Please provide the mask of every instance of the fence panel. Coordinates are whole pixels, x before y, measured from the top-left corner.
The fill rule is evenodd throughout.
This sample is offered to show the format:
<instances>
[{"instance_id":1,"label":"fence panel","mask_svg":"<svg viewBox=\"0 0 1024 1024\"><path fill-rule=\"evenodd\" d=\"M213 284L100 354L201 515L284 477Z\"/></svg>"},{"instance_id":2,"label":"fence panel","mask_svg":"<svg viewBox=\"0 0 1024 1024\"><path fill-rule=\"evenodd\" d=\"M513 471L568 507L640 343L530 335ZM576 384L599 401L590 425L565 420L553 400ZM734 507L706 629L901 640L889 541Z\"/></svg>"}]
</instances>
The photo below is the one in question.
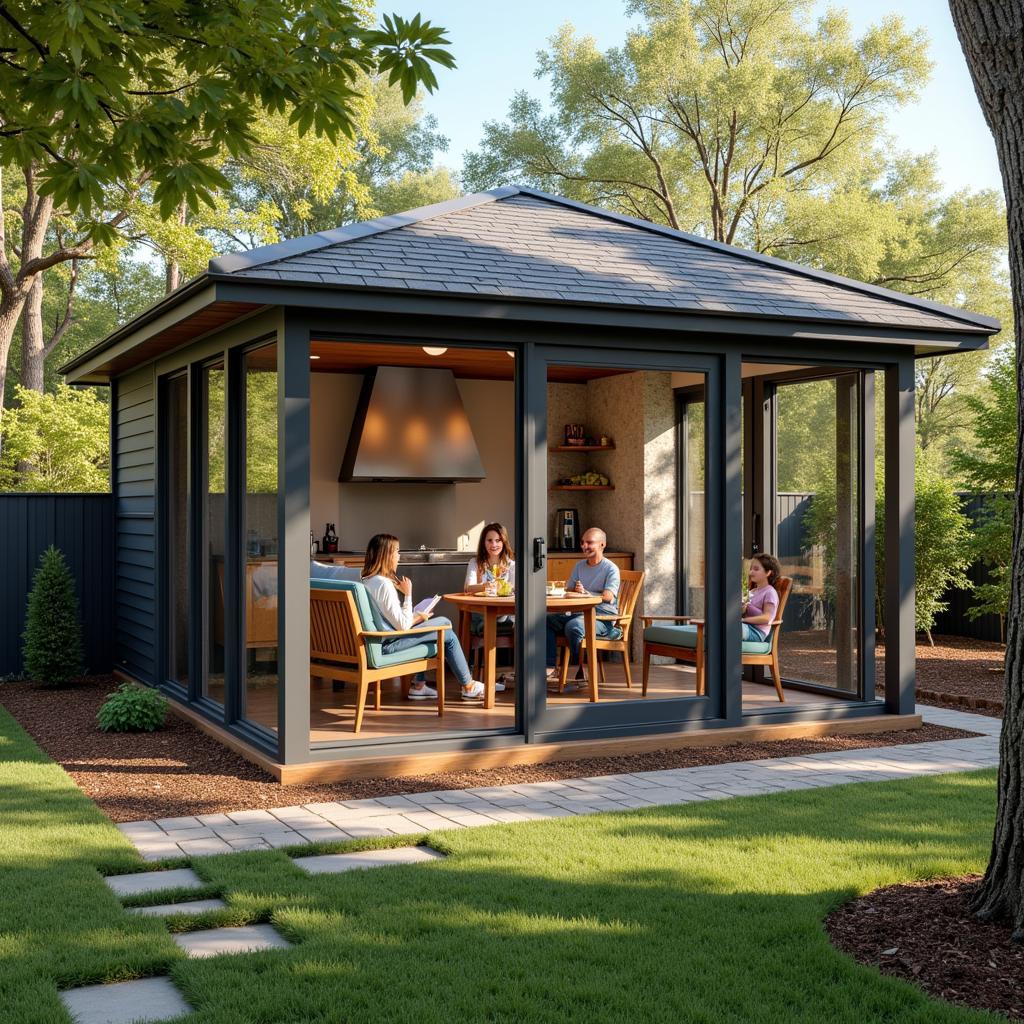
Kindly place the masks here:
<instances>
[{"instance_id":1,"label":"fence panel","mask_svg":"<svg viewBox=\"0 0 1024 1024\"><path fill-rule=\"evenodd\" d=\"M109 672L112 668L113 632L113 502L110 493L87 494L0 494L0 676L23 673L22 638L28 594L41 555L51 543L62 551L74 578L82 615L86 670L93 673Z\"/></svg>"}]
</instances>

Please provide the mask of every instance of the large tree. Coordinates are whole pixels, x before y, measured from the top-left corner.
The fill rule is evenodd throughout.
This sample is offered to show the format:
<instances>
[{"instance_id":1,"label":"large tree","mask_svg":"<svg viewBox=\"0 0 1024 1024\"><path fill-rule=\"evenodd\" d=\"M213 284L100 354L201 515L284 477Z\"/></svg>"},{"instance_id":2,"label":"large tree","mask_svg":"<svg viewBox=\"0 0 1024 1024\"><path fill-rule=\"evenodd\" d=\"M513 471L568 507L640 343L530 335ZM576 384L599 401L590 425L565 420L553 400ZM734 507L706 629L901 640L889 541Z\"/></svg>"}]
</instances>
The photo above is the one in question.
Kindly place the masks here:
<instances>
[{"instance_id":1,"label":"large tree","mask_svg":"<svg viewBox=\"0 0 1024 1024\"><path fill-rule=\"evenodd\" d=\"M539 56L538 75L550 80L553 113L546 115L539 100L517 93L505 123L488 122L480 152L466 156L466 181L475 187L521 180L723 241L759 247L823 241L822 225L812 208L829 204L831 230L846 221L856 224L863 219L864 195L857 185L875 160L885 111L916 96L930 69L923 33L907 31L900 19L892 17L855 39L845 14L831 9L813 25L808 19L810 0L635 0L629 6L645 20L620 47L601 52L592 38L577 35L571 25L564 26ZM781 214L791 205L815 224L808 238L792 238Z\"/></svg>"},{"instance_id":2,"label":"large tree","mask_svg":"<svg viewBox=\"0 0 1024 1024\"><path fill-rule=\"evenodd\" d=\"M983 919L1006 919L1012 924L1014 940L1024 941L1024 619L1024 397L1024 345L1016 345L1016 380L1018 401L1013 548L1005 666L1005 708L1001 738L996 820L990 861L974 906ZM1024 323L1024 7L1019 0L950 0L950 8L980 104L996 145L1006 201L1009 238L1009 263L1015 324Z\"/></svg>"},{"instance_id":3,"label":"large tree","mask_svg":"<svg viewBox=\"0 0 1024 1024\"><path fill-rule=\"evenodd\" d=\"M429 62L453 66L442 30L420 20L386 17L380 29L368 24L364 2L340 0L322 6L297 0L263 0L258 6L238 0L184 6L174 0L19 0L0 4L0 190L4 173L13 173L25 187L18 229L9 236L0 218L0 413L14 329L39 275L57 264L90 258L98 247L114 241L140 191L148 187L164 218L211 201L214 193L228 184L219 166L225 150L239 158L253 149L252 123L264 111L285 115L299 130L336 138L354 133L359 77L380 72L400 85L407 103L421 84L430 89L437 84ZM76 234L55 240L50 229L55 209L80 217Z\"/></svg>"}]
</instances>

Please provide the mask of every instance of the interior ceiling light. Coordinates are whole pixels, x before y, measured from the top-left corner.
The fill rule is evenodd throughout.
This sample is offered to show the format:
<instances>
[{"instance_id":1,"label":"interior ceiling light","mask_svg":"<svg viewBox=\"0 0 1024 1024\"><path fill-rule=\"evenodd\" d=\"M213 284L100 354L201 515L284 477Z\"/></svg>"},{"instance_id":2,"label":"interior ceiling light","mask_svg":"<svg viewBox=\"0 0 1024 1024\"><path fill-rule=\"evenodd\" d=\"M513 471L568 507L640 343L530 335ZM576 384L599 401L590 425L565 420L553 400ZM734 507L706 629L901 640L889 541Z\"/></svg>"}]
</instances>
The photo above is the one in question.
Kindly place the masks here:
<instances>
[{"instance_id":1,"label":"interior ceiling light","mask_svg":"<svg viewBox=\"0 0 1024 1024\"><path fill-rule=\"evenodd\" d=\"M515 359L515 352L511 350L506 350L506 354L511 358Z\"/></svg>"},{"instance_id":2,"label":"interior ceiling light","mask_svg":"<svg viewBox=\"0 0 1024 1024\"><path fill-rule=\"evenodd\" d=\"M447 352L447 347L422 346L422 350L427 354L433 356L441 356Z\"/></svg>"},{"instance_id":3,"label":"interior ceiling light","mask_svg":"<svg viewBox=\"0 0 1024 1024\"><path fill-rule=\"evenodd\" d=\"M318 360L322 357L319 355L311 354L309 358L312 360Z\"/></svg>"}]
</instances>

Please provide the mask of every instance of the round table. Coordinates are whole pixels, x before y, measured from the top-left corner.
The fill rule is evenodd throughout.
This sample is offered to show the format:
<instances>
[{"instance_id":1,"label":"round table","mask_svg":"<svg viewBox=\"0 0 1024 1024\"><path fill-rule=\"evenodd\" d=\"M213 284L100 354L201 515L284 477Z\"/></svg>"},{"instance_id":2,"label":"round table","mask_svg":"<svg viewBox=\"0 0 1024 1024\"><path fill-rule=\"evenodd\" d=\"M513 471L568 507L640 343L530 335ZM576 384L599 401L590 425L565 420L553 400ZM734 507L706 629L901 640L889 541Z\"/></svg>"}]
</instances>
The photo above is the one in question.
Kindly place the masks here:
<instances>
[{"instance_id":1,"label":"round table","mask_svg":"<svg viewBox=\"0 0 1024 1024\"><path fill-rule=\"evenodd\" d=\"M483 644L483 682L485 687L484 708L494 708L495 698L497 622L499 616L513 614L515 610L515 597L490 597L483 594L452 593L443 595L444 600L455 606L459 611L458 636L468 660L470 649L470 622L473 613L480 614L484 621ZM598 702L598 675L596 639L596 607L603 601L600 595L568 593L563 597L547 596L546 602L548 613L569 612L582 614L584 618L586 650L588 654L588 678L591 702Z\"/></svg>"}]
</instances>

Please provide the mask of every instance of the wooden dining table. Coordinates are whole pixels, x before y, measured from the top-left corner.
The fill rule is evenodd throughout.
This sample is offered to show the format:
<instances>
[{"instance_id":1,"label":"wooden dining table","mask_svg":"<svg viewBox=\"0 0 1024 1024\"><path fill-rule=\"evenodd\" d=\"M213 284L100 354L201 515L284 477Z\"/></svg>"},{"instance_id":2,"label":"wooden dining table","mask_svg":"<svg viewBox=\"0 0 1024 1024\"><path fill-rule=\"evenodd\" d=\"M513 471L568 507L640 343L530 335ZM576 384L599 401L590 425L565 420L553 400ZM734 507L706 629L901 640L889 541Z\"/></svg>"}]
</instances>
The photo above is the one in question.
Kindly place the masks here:
<instances>
[{"instance_id":1,"label":"wooden dining table","mask_svg":"<svg viewBox=\"0 0 1024 1024\"><path fill-rule=\"evenodd\" d=\"M497 623L500 616L513 614L515 610L515 597L487 596L483 594L453 593L443 595L443 599L456 607L459 613L458 636L468 659L470 652L471 618L474 613L481 615L484 621L483 642L483 681L485 688L484 709L494 708L495 700ZM602 601L601 595L568 592L562 597L548 595L546 601L548 613L578 613L584 616L585 642L588 657L588 678L591 702L598 702L598 673L596 639L596 608Z\"/></svg>"}]
</instances>

